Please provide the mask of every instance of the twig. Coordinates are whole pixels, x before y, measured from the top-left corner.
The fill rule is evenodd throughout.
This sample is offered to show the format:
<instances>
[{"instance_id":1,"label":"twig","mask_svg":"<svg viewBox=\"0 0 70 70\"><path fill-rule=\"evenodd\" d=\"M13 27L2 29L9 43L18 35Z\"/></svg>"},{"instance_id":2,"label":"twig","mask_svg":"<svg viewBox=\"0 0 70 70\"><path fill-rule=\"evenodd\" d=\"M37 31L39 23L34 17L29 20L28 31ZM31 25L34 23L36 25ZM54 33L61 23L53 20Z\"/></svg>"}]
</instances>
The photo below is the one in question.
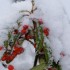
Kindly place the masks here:
<instances>
[{"instance_id":1,"label":"twig","mask_svg":"<svg viewBox=\"0 0 70 70\"><path fill-rule=\"evenodd\" d=\"M37 11L37 7L35 7L35 3L34 0L30 1L32 2L32 7L31 11L25 10L20 11L19 13L24 13L22 12L32 14L36 9Z\"/></svg>"}]
</instances>

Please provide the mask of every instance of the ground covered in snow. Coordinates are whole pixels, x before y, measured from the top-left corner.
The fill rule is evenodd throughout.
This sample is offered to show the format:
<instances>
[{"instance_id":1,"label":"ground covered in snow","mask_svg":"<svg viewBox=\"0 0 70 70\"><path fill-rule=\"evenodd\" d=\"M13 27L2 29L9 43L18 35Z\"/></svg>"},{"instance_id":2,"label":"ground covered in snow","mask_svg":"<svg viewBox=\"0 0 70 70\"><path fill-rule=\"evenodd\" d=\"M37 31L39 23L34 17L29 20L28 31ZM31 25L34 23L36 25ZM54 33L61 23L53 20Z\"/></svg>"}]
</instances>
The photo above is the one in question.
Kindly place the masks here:
<instances>
[{"instance_id":1,"label":"ground covered in snow","mask_svg":"<svg viewBox=\"0 0 70 70\"><path fill-rule=\"evenodd\" d=\"M60 65L62 66L62 70L70 70L70 4L69 6L70 2L69 0L35 0L36 4L36 6L40 9L36 12L34 13L37 14L31 17L42 18L43 18L44 22L45 22L45 26L49 26L48 27L50 30L49 40L49 44L52 50L53 56L56 62L59 61L60 61ZM13 27L17 27L16 25L16 21L22 14L19 13L19 11L24 10L31 10L31 0L20 1L15 3L15 2L12 1L14 0L0 0L0 45L2 45L4 40L7 39L7 34L9 29ZM16 70L29 70L33 65L34 58L35 54L34 50L32 46L29 42L25 41L23 44L23 46L25 46L26 51L15 59L11 64L13 64L14 65ZM24 22L30 24L28 18L29 17L26 17ZM8 70L4 68L1 64L0 62L0 69L3 70ZM0 57L1 59L1 55L3 54L3 51L0 51ZM62 56L61 53L65 55L66 56ZM30 45L30 47L27 46Z\"/></svg>"}]
</instances>

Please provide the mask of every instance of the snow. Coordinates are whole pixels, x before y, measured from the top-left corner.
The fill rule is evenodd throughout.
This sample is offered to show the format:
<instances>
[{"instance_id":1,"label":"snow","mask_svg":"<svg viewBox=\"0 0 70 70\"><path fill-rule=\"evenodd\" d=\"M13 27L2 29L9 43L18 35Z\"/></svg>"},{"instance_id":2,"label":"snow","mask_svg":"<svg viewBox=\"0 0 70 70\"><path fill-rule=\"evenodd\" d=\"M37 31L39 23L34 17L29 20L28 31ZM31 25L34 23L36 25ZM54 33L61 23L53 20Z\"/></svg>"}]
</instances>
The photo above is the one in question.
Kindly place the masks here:
<instances>
[{"instance_id":1,"label":"snow","mask_svg":"<svg viewBox=\"0 0 70 70\"><path fill-rule=\"evenodd\" d=\"M1 0L0 1L0 9L1 7L0 12L0 17L1 15L0 20L0 45L2 45L4 40L7 39L7 34L10 28L15 27L17 28L16 23L17 19L22 16L21 15L20 13L19 15L19 11L24 10L31 10L31 2L30 1L22 2L12 3L12 1L10 0L11 1L7 0L6 1L4 0L1 1ZM25 50L26 50L23 55L22 53L19 57L19 54L17 57L11 64L15 66L15 70L27 70L31 68L32 68L35 54L34 51L30 51L34 48L31 49L29 48L34 46L30 46L28 49L28 44L25 43L24 47L26 44L27 46ZM2 66L1 61L0 64L0 69L4 70L8 70ZM0 54L0 59L1 57L2 56L4 51L1 51ZM26 6L28 8L25 8L25 4Z\"/></svg>"},{"instance_id":2,"label":"snow","mask_svg":"<svg viewBox=\"0 0 70 70\"><path fill-rule=\"evenodd\" d=\"M15 8L13 9L16 9L17 11L26 10L30 11L32 6L31 2L29 1L23 1L25 2L22 1L20 2L13 3L13 5L11 5Z\"/></svg>"},{"instance_id":3,"label":"snow","mask_svg":"<svg viewBox=\"0 0 70 70\"><path fill-rule=\"evenodd\" d=\"M62 67L62 70L70 70L70 58L69 60L70 56L70 36L69 38L70 34L70 15L69 17L70 13L69 6L70 1L68 0L52 0L54 1L48 0L50 1L46 0L44 1L42 0L38 1L40 0L37 1L41 3L39 6L39 8L41 8L44 13L46 13L44 18L46 19L43 19L47 21L45 21L50 29L50 36L49 37L51 46L53 53L54 58L56 62L59 60ZM60 54L62 52L67 56L62 57Z\"/></svg>"},{"instance_id":4,"label":"snow","mask_svg":"<svg viewBox=\"0 0 70 70\"><path fill-rule=\"evenodd\" d=\"M34 50L33 45L31 45L28 41L24 41L23 45L22 43L23 48L25 48L25 52L23 54L16 56L18 57L14 59L14 62L13 60L11 64L13 64L16 70L21 70L19 69L24 70L30 70L28 69L32 68L34 60L35 52L35 48Z\"/></svg>"},{"instance_id":5,"label":"snow","mask_svg":"<svg viewBox=\"0 0 70 70\"><path fill-rule=\"evenodd\" d=\"M30 17L43 18L45 24L43 25L46 26L50 29L49 41L50 45L50 46L52 50L52 54L56 62L60 61L60 65L62 66L62 70L70 70L70 9L69 11L70 7L70 0L35 0L36 4L36 6L40 9L38 10L33 14ZM17 27L16 25L16 21L21 15L22 14L18 12L22 10L26 10L30 11L31 9L32 3L31 5L31 0L21 1L17 2L13 2L13 0L12 1L10 0L0 0L0 17L1 15L0 20L0 45L2 45L4 40L7 39L8 28ZM15 68L15 70L29 70L33 65L35 53L33 47L29 42L25 41L22 46L25 48L25 52L22 54L17 56L11 64L13 64ZM25 17L24 20L26 21L22 21L27 24L29 24L30 23L29 18L29 17ZM8 70L2 66L0 62L0 68L3 70ZM66 55L62 57L60 54L62 52L64 54ZM1 57L3 51L1 51L0 56ZM29 44L29 48L28 46Z\"/></svg>"}]
</instances>

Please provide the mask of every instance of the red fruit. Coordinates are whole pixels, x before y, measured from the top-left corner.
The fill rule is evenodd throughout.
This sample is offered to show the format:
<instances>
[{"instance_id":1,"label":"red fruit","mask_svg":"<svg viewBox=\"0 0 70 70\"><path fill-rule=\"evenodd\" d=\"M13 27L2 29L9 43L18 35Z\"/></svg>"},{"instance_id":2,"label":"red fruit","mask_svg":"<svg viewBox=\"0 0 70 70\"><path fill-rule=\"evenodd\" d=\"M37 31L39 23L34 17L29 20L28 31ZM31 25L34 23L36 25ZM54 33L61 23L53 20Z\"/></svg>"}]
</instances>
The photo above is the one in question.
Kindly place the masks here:
<instances>
[{"instance_id":1,"label":"red fruit","mask_svg":"<svg viewBox=\"0 0 70 70\"><path fill-rule=\"evenodd\" d=\"M43 31L46 36L50 35L49 34L49 29L48 28L44 28Z\"/></svg>"},{"instance_id":2,"label":"red fruit","mask_svg":"<svg viewBox=\"0 0 70 70\"><path fill-rule=\"evenodd\" d=\"M43 24L43 20L41 19L38 20L38 21L40 25Z\"/></svg>"},{"instance_id":3,"label":"red fruit","mask_svg":"<svg viewBox=\"0 0 70 70\"><path fill-rule=\"evenodd\" d=\"M10 55L7 55L6 58L6 60L9 60Z\"/></svg>"},{"instance_id":4,"label":"red fruit","mask_svg":"<svg viewBox=\"0 0 70 70\"><path fill-rule=\"evenodd\" d=\"M8 68L8 70L14 70L14 66L13 65L9 65Z\"/></svg>"},{"instance_id":5,"label":"red fruit","mask_svg":"<svg viewBox=\"0 0 70 70\"><path fill-rule=\"evenodd\" d=\"M7 57L6 60L7 61L11 61L12 60L12 56L11 55Z\"/></svg>"},{"instance_id":6,"label":"red fruit","mask_svg":"<svg viewBox=\"0 0 70 70\"><path fill-rule=\"evenodd\" d=\"M20 54L24 52L24 48L20 47L16 47L16 49L14 50L16 54Z\"/></svg>"},{"instance_id":7,"label":"red fruit","mask_svg":"<svg viewBox=\"0 0 70 70\"><path fill-rule=\"evenodd\" d=\"M3 61L7 60L6 59L6 57L4 56L0 59Z\"/></svg>"},{"instance_id":8,"label":"red fruit","mask_svg":"<svg viewBox=\"0 0 70 70\"><path fill-rule=\"evenodd\" d=\"M5 58L6 61L10 60L10 56L11 57L9 54L5 54L4 58Z\"/></svg>"},{"instance_id":9,"label":"red fruit","mask_svg":"<svg viewBox=\"0 0 70 70\"><path fill-rule=\"evenodd\" d=\"M24 52L24 48L20 48L22 47L18 48L17 53L20 54Z\"/></svg>"},{"instance_id":10,"label":"red fruit","mask_svg":"<svg viewBox=\"0 0 70 70\"><path fill-rule=\"evenodd\" d=\"M1 59L3 61L7 60L5 61L11 61L12 60L11 57L12 57L9 53L5 53Z\"/></svg>"},{"instance_id":11,"label":"red fruit","mask_svg":"<svg viewBox=\"0 0 70 70\"><path fill-rule=\"evenodd\" d=\"M0 50L4 49L2 48L4 47L0 46Z\"/></svg>"},{"instance_id":12,"label":"red fruit","mask_svg":"<svg viewBox=\"0 0 70 70\"><path fill-rule=\"evenodd\" d=\"M8 60L11 61L16 57L15 55L11 55Z\"/></svg>"},{"instance_id":13,"label":"red fruit","mask_svg":"<svg viewBox=\"0 0 70 70\"><path fill-rule=\"evenodd\" d=\"M23 29L27 30L25 29L28 29L29 26L28 25L24 25L23 28Z\"/></svg>"},{"instance_id":14,"label":"red fruit","mask_svg":"<svg viewBox=\"0 0 70 70\"><path fill-rule=\"evenodd\" d=\"M12 61L17 55L17 54L14 50L11 55L7 57L6 61L7 60Z\"/></svg>"},{"instance_id":15,"label":"red fruit","mask_svg":"<svg viewBox=\"0 0 70 70\"><path fill-rule=\"evenodd\" d=\"M21 30L21 34L26 34L27 30L23 29Z\"/></svg>"},{"instance_id":16,"label":"red fruit","mask_svg":"<svg viewBox=\"0 0 70 70\"><path fill-rule=\"evenodd\" d=\"M7 55L9 54L5 53L2 57L1 60L4 61L7 59Z\"/></svg>"},{"instance_id":17,"label":"red fruit","mask_svg":"<svg viewBox=\"0 0 70 70\"><path fill-rule=\"evenodd\" d=\"M13 51L12 54L12 56L17 56L17 55L16 51Z\"/></svg>"}]
</instances>

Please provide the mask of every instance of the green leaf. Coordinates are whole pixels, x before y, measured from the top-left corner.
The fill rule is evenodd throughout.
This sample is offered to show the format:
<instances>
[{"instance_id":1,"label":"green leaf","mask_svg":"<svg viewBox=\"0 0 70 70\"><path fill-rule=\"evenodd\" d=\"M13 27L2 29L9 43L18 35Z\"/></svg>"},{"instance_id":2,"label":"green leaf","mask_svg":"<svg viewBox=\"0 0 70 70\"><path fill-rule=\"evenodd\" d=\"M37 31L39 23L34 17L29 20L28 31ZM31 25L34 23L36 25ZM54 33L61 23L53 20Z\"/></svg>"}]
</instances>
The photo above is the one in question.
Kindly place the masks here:
<instances>
[{"instance_id":1,"label":"green leaf","mask_svg":"<svg viewBox=\"0 0 70 70\"><path fill-rule=\"evenodd\" d=\"M11 37L11 33L9 31L8 35L8 39L12 38Z\"/></svg>"},{"instance_id":2,"label":"green leaf","mask_svg":"<svg viewBox=\"0 0 70 70\"><path fill-rule=\"evenodd\" d=\"M45 43L44 50L46 62L48 65L49 59L49 54L47 53L49 53L47 49L46 45Z\"/></svg>"},{"instance_id":3,"label":"green leaf","mask_svg":"<svg viewBox=\"0 0 70 70\"><path fill-rule=\"evenodd\" d=\"M14 44L15 43L11 40L9 40L9 46L11 46L11 48Z\"/></svg>"},{"instance_id":4,"label":"green leaf","mask_svg":"<svg viewBox=\"0 0 70 70\"><path fill-rule=\"evenodd\" d=\"M53 60L52 66L53 68L57 68L57 70L61 70L61 67L58 62L56 64Z\"/></svg>"},{"instance_id":5,"label":"green leaf","mask_svg":"<svg viewBox=\"0 0 70 70\"><path fill-rule=\"evenodd\" d=\"M42 59L42 55L39 59L39 64L41 64L45 63L45 59L43 57Z\"/></svg>"},{"instance_id":6,"label":"green leaf","mask_svg":"<svg viewBox=\"0 0 70 70\"><path fill-rule=\"evenodd\" d=\"M41 64L37 66L32 68L31 70L42 70L46 69L46 64L42 63L44 64Z\"/></svg>"},{"instance_id":7,"label":"green leaf","mask_svg":"<svg viewBox=\"0 0 70 70\"><path fill-rule=\"evenodd\" d=\"M7 49L8 45L8 40L4 41L4 45Z\"/></svg>"},{"instance_id":8,"label":"green leaf","mask_svg":"<svg viewBox=\"0 0 70 70\"><path fill-rule=\"evenodd\" d=\"M14 45L15 43L19 38L20 34L18 34L13 37Z\"/></svg>"}]
</instances>

